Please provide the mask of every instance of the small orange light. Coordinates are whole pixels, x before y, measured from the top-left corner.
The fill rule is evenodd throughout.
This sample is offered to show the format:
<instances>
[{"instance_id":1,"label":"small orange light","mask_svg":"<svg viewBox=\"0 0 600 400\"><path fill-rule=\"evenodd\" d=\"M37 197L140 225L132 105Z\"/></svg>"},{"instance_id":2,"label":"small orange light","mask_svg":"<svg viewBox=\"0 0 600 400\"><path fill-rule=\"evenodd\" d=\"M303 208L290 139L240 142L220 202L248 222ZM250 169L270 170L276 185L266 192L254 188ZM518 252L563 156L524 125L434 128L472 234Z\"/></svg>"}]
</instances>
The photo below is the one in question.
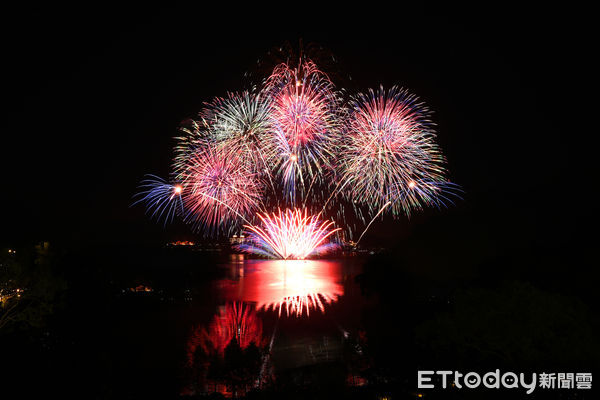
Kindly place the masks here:
<instances>
[{"instance_id":1,"label":"small orange light","mask_svg":"<svg viewBox=\"0 0 600 400\"><path fill-rule=\"evenodd\" d=\"M416 186L416 182L412 181L410 181L408 185L410 189L412 189Z\"/></svg>"},{"instance_id":2,"label":"small orange light","mask_svg":"<svg viewBox=\"0 0 600 400\"><path fill-rule=\"evenodd\" d=\"M296 162L298 158L297 157L295 154L291 154L290 156L290 160L293 162Z\"/></svg>"},{"instance_id":3,"label":"small orange light","mask_svg":"<svg viewBox=\"0 0 600 400\"><path fill-rule=\"evenodd\" d=\"M178 185L174 187L174 190L175 194L180 194L182 191L182 187Z\"/></svg>"}]
</instances>

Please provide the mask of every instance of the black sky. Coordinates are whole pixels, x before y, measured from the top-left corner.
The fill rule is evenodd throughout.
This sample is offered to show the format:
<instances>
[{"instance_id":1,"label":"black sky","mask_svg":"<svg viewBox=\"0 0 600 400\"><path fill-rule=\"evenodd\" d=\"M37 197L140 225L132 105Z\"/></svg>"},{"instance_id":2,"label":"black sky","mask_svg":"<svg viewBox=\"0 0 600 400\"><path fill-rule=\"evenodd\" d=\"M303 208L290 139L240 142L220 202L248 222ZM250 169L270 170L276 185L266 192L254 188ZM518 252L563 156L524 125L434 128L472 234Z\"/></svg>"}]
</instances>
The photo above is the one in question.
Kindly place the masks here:
<instances>
[{"instance_id":1,"label":"black sky","mask_svg":"<svg viewBox=\"0 0 600 400\"><path fill-rule=\"evenodd\" d=\"M173 140L180 122L197 114L203 101L242 87L244 72L254 70L257 60L267 58L268 51L287 42L318 43L335 55L340 69L352 78L346 82L352 91L396 84L409 88L433 109L440 142L449 162L450 178L465 189L465 199L447 211L432 211L408 221L386 222L375 227L370 240L394 246L412 236L468 251L480 245L500 249L536 246L549 249L562 248L562 254L588 252L584 231L594 218L592 137L596 126L583 127L591 96L591 27L579 12L560 10L447 10L424 13L407 10L401 13L374 8L345 15L346 7L330 12L316 7L268 14L258 4L247 10L209 10L201 6L151 10L89 7L82 9L23 6L5 13L3 32L4 95L9 104L2 128L3 244L48 240L66 243L158 242L173 236L193 236L186 228L164 229L144 217L142 208L128 208L137 185L145 173L167 175Z\"/></svg>"}]
</instances>

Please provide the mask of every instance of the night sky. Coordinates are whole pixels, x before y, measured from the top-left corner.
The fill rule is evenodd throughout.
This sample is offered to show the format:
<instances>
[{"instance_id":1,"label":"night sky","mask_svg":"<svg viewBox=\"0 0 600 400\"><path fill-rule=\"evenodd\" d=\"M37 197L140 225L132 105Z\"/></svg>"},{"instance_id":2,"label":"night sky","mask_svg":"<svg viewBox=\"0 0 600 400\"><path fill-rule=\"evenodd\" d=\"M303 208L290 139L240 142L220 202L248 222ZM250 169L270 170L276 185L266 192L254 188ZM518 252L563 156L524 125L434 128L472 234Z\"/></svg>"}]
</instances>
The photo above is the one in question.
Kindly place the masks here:
<instances>
[{"instance_id":1,"label":"night sky","mask_svg":"<svg viewBox=\"0 0 600 400\"><path fill-rule=\"evenodd\" d=\"M259 6L233 14L233 4L226 11L198 7L158 10L91 8L81 9L23 6L5 13L3 27L3 93L9 104L2 122L2 195L3 201L2 244L32 243L42 239L75 247L125 243L160 243L173 238L195 238L187 226L164 229L144 216L142 207L129 208L138 183L147 172L167 177L174 138L181 121L195 117L204 101L243 88L245 72L258 72L257 61L269 59L269 51L288 42L297 49L300 42L320 45L337 59L338 84L354 92L372 87L398 85L408 88L434 109L440 144L447 157L451 180L464 188L464 199L447 210L432 210L412 218L376 224L366 241L400 249L409 243L415 248L438 249L457 263L477 253L509 255L563 260L569 265L583 266L593 247L585 229L595 218L592 142L598 124L584 124L591 97L591 25L566 10L453 10L452 15L440 10L426 14L406 9L401 13L383 9L354 10L353 15L306 6L295 12L265 13Z\"/></svg>"}]
</instances>

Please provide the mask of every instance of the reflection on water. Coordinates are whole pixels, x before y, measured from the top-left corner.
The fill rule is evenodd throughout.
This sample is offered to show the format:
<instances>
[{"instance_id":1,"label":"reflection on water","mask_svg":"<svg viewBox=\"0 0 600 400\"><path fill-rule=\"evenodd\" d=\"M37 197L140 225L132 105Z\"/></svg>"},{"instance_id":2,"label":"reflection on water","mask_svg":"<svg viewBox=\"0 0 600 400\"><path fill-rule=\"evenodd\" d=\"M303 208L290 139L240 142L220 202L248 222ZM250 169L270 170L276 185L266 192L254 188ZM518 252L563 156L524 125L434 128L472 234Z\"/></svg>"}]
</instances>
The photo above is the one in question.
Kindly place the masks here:
<instances>
[{"instance_id":1,"label":"reflection on water","mask_svg":"<svg viewBox=\"0 0 600 400\"><path fill-rule=\"evenodd\" d=\"M284 309L286 314L300 316L305 312L308 317L311 309L319 309L321 313L325 311L325 304L331 304L345 293L341 282L342 278L340 262L321 260L252 260L245 263L242 273L238 280L225 282L227 300L242 301L256 304L256 308L260 310L276 310L280 316Z\"/></svg>"},{"instance_id":2,"label":"reflection on water","mask_svg":"<svg viewBox=\"0 0 600 400\"><path fill-rule=\"evenodd\" d=\"M253 343L258 346L263 345L262 330L262 321L257 317L256 313L252 307L240 302L233 302L220 307L219 312L210 323L208 327L200 326L196 327L190 337L188 344L188 362L191 366L194 362L194 357L200 347L204 355L213 356L217 355L223 356L226 347L234 338L241 349L245 349Z\"/></svg>"},{"instance_id":3,"label":"reflection on water","mask_svg":"<svg viewBox=\"0 0 600 400\"><path fill-rule=\"evenodd\" d=\"M183 394L191 395L201 393L211 393L218 392L227 397L235 397L242 396L250 390L257 387L261 382L261 370L265 343L262 333L262 323L252 306L239 302L233 302L220 307L218 312L207 327L197 326L188 340L187 348L188 358L188 366L192 375L189 386L185 388Z\"/></svg>"},{"instance_id":4,"label":"reflection on water","mask_svg":"<svg viewBox=\"0 0 600 400\"><path fill-rule=\"evenodd\" d=\"M232 255L228 264L229 276L216 282L217 296L221 304L210 322L194 327L188 339L187 349L191 383L184 393L189 394L211 393L218 392L227 397L243 396L250 391L272 386L275 381L282 382L280 373L308 366L341 361L344 345L349 343L345 322L338 319L333 305L345 296L344 281L348 282L350 263L336 260L246 260L243 255Z\"/></svg>"}]
</instances>

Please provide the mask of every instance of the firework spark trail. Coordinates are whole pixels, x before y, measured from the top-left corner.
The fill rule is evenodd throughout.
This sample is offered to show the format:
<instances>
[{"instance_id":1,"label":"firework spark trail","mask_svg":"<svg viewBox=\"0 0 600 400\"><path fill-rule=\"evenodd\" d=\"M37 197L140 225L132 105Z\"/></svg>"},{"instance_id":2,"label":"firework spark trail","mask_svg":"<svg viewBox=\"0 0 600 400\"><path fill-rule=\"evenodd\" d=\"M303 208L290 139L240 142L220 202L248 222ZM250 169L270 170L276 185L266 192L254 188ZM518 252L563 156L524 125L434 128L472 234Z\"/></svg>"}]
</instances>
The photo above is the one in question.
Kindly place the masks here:
<instances>
[{"instance_id":1,"label":"firework spark trail","mask_svg":"<svg viewBox=\"0 0 600 400\"><path fill-rule=\"evenodd\" d=\"M415 198L419 196L420 200L413 200L413 203L419 205L417 206L422 209L421 204L433 205L439 208L446 205L445 201L454 204L453 200L444 193L448 193L460 198L457 192L463 191L457 185L447 182L418 182L420 183L410 184L408 188L402 187L398 189L401 192L391 197L401 201L406 197L411 196ZM371 220L354 244L354 247L357 247L362 238L373 223L392 202L388 200ZM432 196L432 192L436 194L436 196Z\"/></svg>"},{"instance_id":2,"label":"firework spark trail","mask_svg":"<svg viewBox=\"0 0 600 400\"><path fill-rule=\"evenodd\" d=\"M143 180L140 186L143 190L136 195L139 199L135 201L132 205L142 202L146 204L146 212L150 214L151 218L155 218L160 221L162 219L165 225L171 222L177 214L183 215L184 209L182 198L182 186L178 184L171 184L159 177L149 174L147 179Z\"/></svg>"},{"instance_id":3,"label":"firework spark trail","mask_svg":"<svg viewBox=\"0 0 600 400\"><path fill-rule=\"evenodd\" d=\"M457 185L451 182L445 181L430 181L423 179L410 182L408 186L399 186L391 188L392 192L392 198L400 202L408 202L414 205L416 209L422 210L424 205L433 206L439 209L446 207L450 204L454 205L454 198L461 199L462 189Z\"/></svg>"},{"instance_id":4,"label":"firework spark trail","mask_svg":"<svg viewBox=\"0 0 600 400\"><path fill-rule=\"evenodd\" d=\"M305 208L304 213L300 209L288 210L270 215L259 215L263 227L252 225L245 225L249 237L248 244L241 245L240 249L244 251L266 255L270 257L288 259L303 259L315 253L323 253L331 250L335 245L323 245L326 239L340 229L331 229L333 222L320 222L316 216L309 216Z\"/></svg>"},{"instance_id":5,"label":"firework spark trail","mask_svg":"<svg viewBox=\"0 0 600 400\"><path fill-rule=\"evenodd\" d=\"M357 247L359 242L372 224L376 219L385 209L387 207L391 204L391 202L387 202L371 220L367 225L366 227L355 243L353 247Z\"/></svg>"},{"instance_id":6,"label":"firework spark trail","mask_svg":"<svg viewBox=\"0 0 600 400\"><path fill-rule=\"evenodd\" d=\"M181 181L188 166L190 157L193 157L197 152L212 146L210 134L210 125L203 119L199 121L188 120L185 124L180 127L181 136L175 137L176 143L174 150L174 156L172 164L173 170L173 174L176 180Z\"/></svg>"}]
</instances>

